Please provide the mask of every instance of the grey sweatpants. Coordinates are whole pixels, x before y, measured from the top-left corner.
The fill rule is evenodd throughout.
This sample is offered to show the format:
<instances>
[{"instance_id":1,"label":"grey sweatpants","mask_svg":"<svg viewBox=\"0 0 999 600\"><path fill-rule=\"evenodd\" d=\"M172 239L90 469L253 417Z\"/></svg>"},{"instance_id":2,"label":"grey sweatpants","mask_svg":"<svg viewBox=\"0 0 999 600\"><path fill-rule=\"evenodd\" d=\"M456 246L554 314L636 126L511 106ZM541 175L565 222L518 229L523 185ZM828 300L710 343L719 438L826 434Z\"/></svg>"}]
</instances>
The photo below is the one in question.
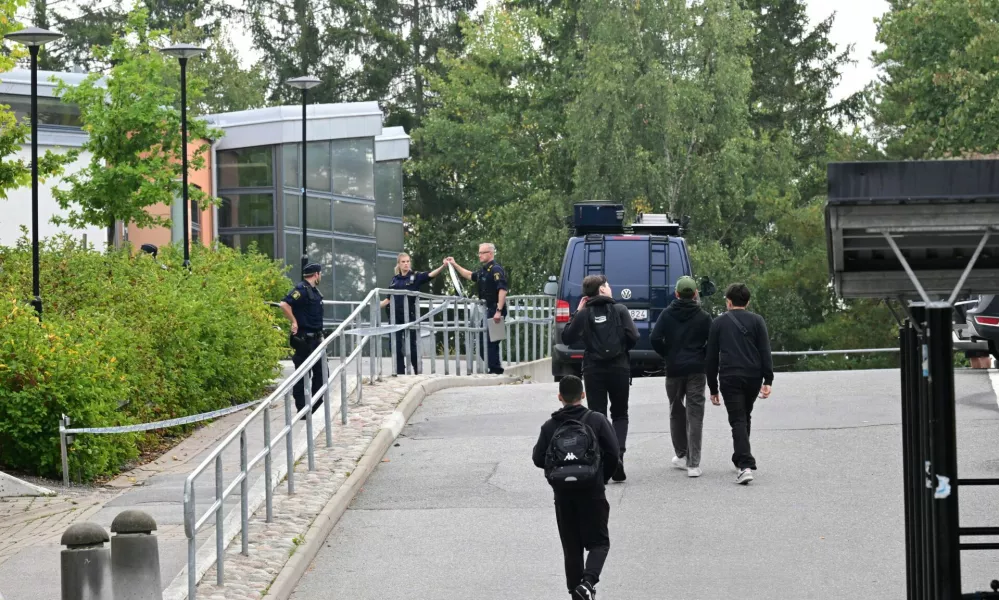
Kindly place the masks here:
<instances>
[{"instance_id":1,"label":"grey sweatpants","mask_svg":"<svg viewBox=\"0 0 999 600\"><path fill-rule=\"evenodd\" d=\"M686 457L688 468L699 467L701 453L703 420L705 404L706 377L704 373L677 377L666 377L666 390L670 405L670 432L676 456L682 458Z\"/></svg>"}]
</instances>

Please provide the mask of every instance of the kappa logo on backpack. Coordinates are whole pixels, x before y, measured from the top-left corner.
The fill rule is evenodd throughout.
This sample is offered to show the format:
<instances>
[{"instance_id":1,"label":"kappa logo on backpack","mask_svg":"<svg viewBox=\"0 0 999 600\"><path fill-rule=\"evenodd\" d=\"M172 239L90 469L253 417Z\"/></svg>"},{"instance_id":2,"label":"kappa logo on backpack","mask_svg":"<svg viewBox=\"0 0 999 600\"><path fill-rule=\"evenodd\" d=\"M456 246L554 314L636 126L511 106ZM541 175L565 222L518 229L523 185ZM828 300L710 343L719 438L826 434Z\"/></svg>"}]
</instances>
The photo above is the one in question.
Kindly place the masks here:
<instances>
[{"instance_id":1,"label":"kappa logo on backpack","mask_svg":"<svg viewBox=\"0 0 999 600\"><path fill-rule=\"evenodd\" d=\"M605 307L607 313L597 314L596 306L589 310L589 327L590 333L586 349L592 358L598 361L607 361L612 360L624 353L623 333L619 315L615 305L611 304Z\"/></svg>"},{"instance_id":2,"label":"kappa logo on backpack","mask_svg":"<svg viewBox=\"0 0 999 600\"><path fill-rule=\"evenodd\" d=\"M591 487L602 478L601 452L596 434L590 426L583 422L575 420L566 420L558 426L548 446L545 462L545 476L553 488L563 490ZM583 420L591 414L589 410L584 416Z\"/></svg>"}]
</instances>

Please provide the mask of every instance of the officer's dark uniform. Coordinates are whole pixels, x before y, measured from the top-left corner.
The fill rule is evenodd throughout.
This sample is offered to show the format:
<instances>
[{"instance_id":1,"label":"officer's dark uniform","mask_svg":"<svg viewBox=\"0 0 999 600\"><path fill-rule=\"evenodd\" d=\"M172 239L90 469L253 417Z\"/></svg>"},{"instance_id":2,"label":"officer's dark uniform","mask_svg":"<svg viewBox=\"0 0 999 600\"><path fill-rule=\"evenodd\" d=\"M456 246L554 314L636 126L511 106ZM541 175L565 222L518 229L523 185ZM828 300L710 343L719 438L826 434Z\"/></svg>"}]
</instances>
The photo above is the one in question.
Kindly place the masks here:
<instances>
[{"instance_id":1,"label":"officer's dark uniform","mask_svg":"<svg viewBox=\"0 0 999 600\"><path fill-rule=\"evenodd\" d=\"M290 336L291 347L294 349L293 362L296 369L302 365L323 340L323 297L320 291L306 281L300 281L282 301L291 306L298 328L297 334ZM304 391L304 378L294 385L293 394L297 408L301 410L307 403ZM318 360L312 370L312 390L313 394L323 385L322 362ZM312 262L303 269L303 276L320 272L322 266ZM313 406L313 413L322 405L322 398Z\"/></svg>"},{"instance_id":2,"label":"officer's dark uniform","mask_svg":"<svg viewBox=\"0 0 999 600\"><path fill-rule=\"evenodd\" d=\"M487 318L491 319L495 315L498 304L499 290L508 290L508 287L505 270L494 260L482 266L478 271L472 273L472 280L478 283L478 297L486 302ZM487 360L489 373L500 374L504 372L500 360L499 341L494 342L490 341L488 345ZM507 314L507 305L505 301L502 313L504 318ZM480 335L480 345L483 345L484 335Z\"/></svg>"},{"instance_id":3,"label":"officer's dark uniform","mask_svg":"<svg viewBox=\"0 0 999 600\"><path fill-rule=\"evenodd\" d=\"M430 273L411 271L405 275L399 274L394 276L389 287L393 289L419 291L420 287L431 280ZM411 322L415 320L415 312L416 298L397 295L392 298L395 305L395 323ZM405 374L405 330L396 332L396 373L400 375ZM420 369L417 360L417 330L409 330L409 355L414 374L420 374ZM408 311L403 312L404 300L408 300Z\"/></svg>"}]
</instances>

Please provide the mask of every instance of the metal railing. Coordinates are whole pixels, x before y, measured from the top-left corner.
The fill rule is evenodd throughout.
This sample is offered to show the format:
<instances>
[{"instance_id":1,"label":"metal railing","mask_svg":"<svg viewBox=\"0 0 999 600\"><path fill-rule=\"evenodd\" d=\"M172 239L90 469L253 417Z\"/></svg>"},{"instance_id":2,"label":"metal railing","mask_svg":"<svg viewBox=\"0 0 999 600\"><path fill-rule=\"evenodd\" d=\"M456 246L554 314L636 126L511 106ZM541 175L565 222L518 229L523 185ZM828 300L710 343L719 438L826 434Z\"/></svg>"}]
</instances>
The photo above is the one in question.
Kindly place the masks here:
<instances>
[{"instance_id":1,"label":"metal railing","mask_svg":"<svg viewBox=\"0 0 999 600\"><path fill-rule=\"evenodd\" d=\"M240 500L239 528L242 555L249 555L248 533L250 480L251 470L263 463L263 482L267 522L273 521L273 494L281 480L281 465L275 474L272 455L283 446L287 457L283 466L288 495L295 491L295 464L303 451L294 445L295 425L304 418L308 470L315 470L315 435L313 407L322 400L326 447L332 447L331 385L338 377L340 388L340 421L346 425L348 410L348 371L356 364L356 402L363 399L362 357L369 357L369 384L382 379L385 350L392 360L392 374L399 351L408 359L409 343L397 344L397 333L402 332L404 338L414 331L422 343L423 332L429 332L433 347L424 352L424 344L417 343L416 363L421 365L425 354L429 355L431 373L436 373L440 361L445 375L462 373L462 363L466 374L487 372L481 338L486 330L486 310L481 300L378 288L372 291L360 302L339 302L355 306L350 315L340 322L307 359L225 437L184 481L184 528L188 543L187 585L189 599L195 598L198 578L197 533L214 516L216 583L224 586L225 548L236 532L226 533L226 501L238 488ZM511 296L505 348L508 361L533 360L547 355L549 346L545 332L551 333L553 300L546 296ZM214 501L199 514L196 502L196 483L213 465L214 469ZM396 324L396 301L389 300L389 323L382 324L381 300L396 296L414 298L414 319L409 321L406 309L400 317L401 323ZM238 442L240 471L226 485L223 455ZM248 432L254 424L262 428L263 447L250 457ZM292 414L293 387L303 381L306 406ZM272 431L271 409L283 400L284 426L277 432ZM317 363L321 364L324 384L312 391L311 371ZM326 356L339 356L339 364L330 372Z\"/></svg>"}]
</instances>

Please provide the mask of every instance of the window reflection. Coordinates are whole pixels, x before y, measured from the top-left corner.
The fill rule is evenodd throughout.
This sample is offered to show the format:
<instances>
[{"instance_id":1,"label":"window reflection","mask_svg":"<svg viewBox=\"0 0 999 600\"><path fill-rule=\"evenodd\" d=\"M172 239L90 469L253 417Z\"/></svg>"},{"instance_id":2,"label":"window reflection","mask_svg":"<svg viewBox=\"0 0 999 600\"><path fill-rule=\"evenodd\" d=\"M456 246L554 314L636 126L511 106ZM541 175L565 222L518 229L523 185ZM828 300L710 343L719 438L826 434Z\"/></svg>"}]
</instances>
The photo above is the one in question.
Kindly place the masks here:
<instances>
[{"instance_id":1,"label":"window reflection","mask_svg":"<svg viewBox=\"0 0 999 600\"><path fill-rule=\"evenodd\" d=\"M273 185L272 147L268 146L256 147L222 151L218 152L219 174L219 182L220 188L224 189L254 187L269 187Z\"/></svg>"},{"instance_id":2,"label":"window reflection","mask_svg":"<svg viewBox=\"0 0 999 600\"><path fill-rule=\"evenodd\" d=\"M332 145L333 183L333 192L337 194L355 197L374 199L374 149L373 140L369 138L359 138L346 140L333 140Z\"/></svg>"}]
</instances>

